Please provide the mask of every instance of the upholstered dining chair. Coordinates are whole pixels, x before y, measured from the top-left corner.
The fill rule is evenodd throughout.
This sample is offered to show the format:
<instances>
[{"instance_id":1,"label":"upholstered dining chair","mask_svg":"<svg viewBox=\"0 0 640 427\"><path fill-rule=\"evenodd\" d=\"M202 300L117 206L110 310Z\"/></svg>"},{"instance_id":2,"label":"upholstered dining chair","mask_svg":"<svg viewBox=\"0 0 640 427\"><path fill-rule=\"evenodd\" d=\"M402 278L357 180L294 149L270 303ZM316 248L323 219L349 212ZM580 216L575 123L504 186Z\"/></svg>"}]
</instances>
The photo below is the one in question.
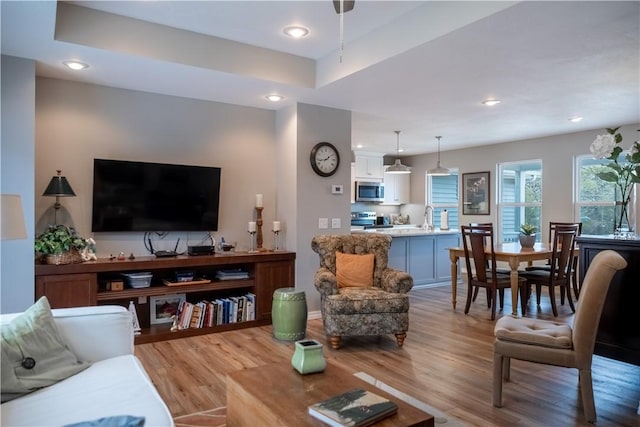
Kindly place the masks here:
<instances>
[{"instance_id":1,"label":"upholstered dining chair","mask_svg":"<svg viewBox=\"0 0 640 427\"><path fill-rule=\"evenodd\" d=\"M471 226L461 226L463 244L467 274L467 299L464 312L468 314L472 302L479 288L485 288L487 292L488 303L491 309L491 320L495 319L498 294L500 307L503 308L504 298L504 289L510 288L511 283L509 275L497 273L492 225L473 225ZM526 280L518 277L519 287L524 311L524 298L526 291Z\"/></svg>"},{"instance_id":2,"label":"upholstered dining chair","mask_svg":"<svg viewBox=\"0 0 640 427\"><path fill-rule=\"evenodd\" d=\"M574 225L578 227L577 232L577 236L580 236L582 232L582 222L559 222L553 221L549 223L549 230L548 241L551 245L553 241L553 235L557 226L563 226ZM579 284L577 278L577 273L578 257L576 254L573 258L571 265L571 271L570 275L573 289L576 300L579 298L579 291L580 293ZM526 268L527 271L543 270L550 271L550 262L544 265L534 265ZM565 289L561 287L561 305L564 305L565 293Z\"/></svg>"},{"instance_id":3,"label":"upholstered dining chair","mask_svg":"<svg viewBox=\"0 0 640 427\"><path fill-rule=\"evenodd\" d=\"M515 359L549 365L578 369L583 408L587 421L591 423L596 422L596 413L592 382L592 373L591 368L596 336L603 307L612 278L617 271L626 267L627 263L616 251L606 250L598 253L591 263L583 283L581 295L573 321L573 326L539 319L529 318L503 317L497 321L494 329L495 339L493 349L494 353L493 370L493 406L502 407L503 403L502 389L504 381L510 380L510 360ZM535 375L535 371L527 371L526 376Z\"/></svg>"},{"instance_id":4,"label":"upholstered dining chair","mask_svg":"<svg viewBox=\"0 0 640 427\"><path fill-rule=\"evenodd\" d=\"M552 234L552 257L549 265L549 269L542 269L520 272L519 275L527 280L527 288L526 301L528 302L531 284L536 286L536 302L539 307L541 299L541 290L542 286L546 286L549 291L549 296L554 317L558 315L555 294L556 287L560 288L562 296L565 292L571 311L575 312L575 307L571 295L570 280L574 260L575 240L579 228L577 224L572 224L568 225L556 225ZM523 314L525 314L527 304L523 303Z\"/></svg>"},{"instance_id":5,"label":"upholstered dining chair","mask_svg":"<svg viewBox=\"0 0 640 427\"><path fill-rule=\"evenodd\" d=\"M342 336L357 336L394 334L399 348L403 345L409 325L409 300L408 293L413 285L413 279L408 273L388 267L388 254L392 240L391 236L380 234L369 233L346 235L319 235L312 238L311 247L319 255L320 265L314 277L314 284L321 296L321 311L324 329L332 348L337 349L341 346Z\"/></svg>"}]
</instances>

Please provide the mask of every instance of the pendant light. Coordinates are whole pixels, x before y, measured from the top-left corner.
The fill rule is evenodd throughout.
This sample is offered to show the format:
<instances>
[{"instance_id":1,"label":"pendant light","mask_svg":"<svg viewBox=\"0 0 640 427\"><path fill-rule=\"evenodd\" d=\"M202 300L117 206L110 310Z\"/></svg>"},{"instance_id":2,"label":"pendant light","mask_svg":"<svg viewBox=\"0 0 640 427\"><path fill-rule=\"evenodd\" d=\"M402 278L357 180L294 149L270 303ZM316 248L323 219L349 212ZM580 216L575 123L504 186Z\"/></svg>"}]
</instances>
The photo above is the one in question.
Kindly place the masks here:
<instances>
[{"instance_id":1,"label":"pendant light","mask_svg":"<svg viewBox=\"0 0 640 427\"><path fill-rule=\"evenodd\" d=\"M399 135L401 131L397 130L393 132L395 132L397 136L397 158L394 164L386 168L385 172L395 174L411 174L411 167L403 165L399 157L400 150L399 147Z\"/></svg>"},{"instance_id":2,"label":"pendant light","mask_svg":"<svg viewBox=\"0 0 640 427\"><path fill-rule=\"evenodd\" d=\"M429 169L427 172L428 175L435 176L447 176L451 174L450 170L446 168L441 166L440 159L440 142L441 136L436 136L436 137L438 141L437 164L436 168Z\"/></svg>"}]
</instances>

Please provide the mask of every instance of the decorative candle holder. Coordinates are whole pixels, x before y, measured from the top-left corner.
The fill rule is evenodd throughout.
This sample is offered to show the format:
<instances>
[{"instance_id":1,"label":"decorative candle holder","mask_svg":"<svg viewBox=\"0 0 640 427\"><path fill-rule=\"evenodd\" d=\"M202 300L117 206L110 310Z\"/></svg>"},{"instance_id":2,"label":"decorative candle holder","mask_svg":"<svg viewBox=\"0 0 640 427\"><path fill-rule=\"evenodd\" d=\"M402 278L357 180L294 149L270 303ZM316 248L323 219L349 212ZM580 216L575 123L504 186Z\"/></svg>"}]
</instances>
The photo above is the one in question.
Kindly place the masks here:
<instances>
[{"instance_id":1,"label":"decorative candle holder","mask_svg":"<svg viewBox=\"0 0 640 427\"><path fill-rule=\"evenodd\" d=\"M279 235L280 231L278 230L272 230L274 234L274 251L279 251L281 250L279 246Z\"/></svg>"},{"instance_id":2,"label":"decorative candle holder","mask_svg":"<svg viewBox=\"0 0 640 427\"><path fill-rule=\"evenodd\" d=\"M323 352L323 346L320 342L310 339L312 340L301 340L295 342L295 350L291 362L292 366L302 375L324 371L326 367L326 361Z\"/></svg>"},{"instance_id":3,"label":"decorative candle holder","mask_svg":"<svg viewBox=\"0 0 640 427\"><path fill-rule=\"evenodd\" d=\"M249 231L250 239L250 247L248 253L258 253L254 246L254 237L256 233L255 231Z\"/></svg>"},{"instance_id":4,"label":"decorative candle holder","mask_svg":"<svg viewBox=\"0 0 640 427\"><path fill-rule=\"evenodd\" d=\"M256 242L257 246L256 251L259 252L267 251L267 249L263 247L263 240L262 227L263 223L262 214L264 207L255 207L256 213L256 221L257 229Z\"/></svg>"}]
</instances>

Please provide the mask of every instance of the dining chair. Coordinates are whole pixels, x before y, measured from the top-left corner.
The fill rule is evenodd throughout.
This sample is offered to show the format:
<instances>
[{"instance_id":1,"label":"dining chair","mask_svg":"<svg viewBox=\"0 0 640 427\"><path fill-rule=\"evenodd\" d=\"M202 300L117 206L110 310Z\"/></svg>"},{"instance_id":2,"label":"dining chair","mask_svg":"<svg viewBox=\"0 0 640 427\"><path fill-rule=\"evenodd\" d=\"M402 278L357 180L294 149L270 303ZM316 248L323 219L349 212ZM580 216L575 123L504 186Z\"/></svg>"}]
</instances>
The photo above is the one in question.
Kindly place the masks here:
<instances>
[{"instance_id":1,"label":"dining chair","mask_svg":"<svg viewBox=\"0 0 640 427\"><path fill-rule=\"evenodd\" d=\"M549 269L540 269L520 272L519 275L527 280L526 293L526 298L522 305L524 315L530 295L531 284L536 286L536 302L539 307L541 299L541 290L542 286L548 287L551 305L554 316L558 316L555 294L556 287L560 288L562 293L562 287L566 292L567 300L572 311L575 312L575 307L571 296L570 283L571 272L574 258L575 240L578 230L578 224L573 224L569 225L556 225L553 233L552 242L552 251Z\"/></svg>"},{"instance_id":2,"label":"dining chair","mask_svg":"<svg viewBox=\"0 0 640 427\"><path fill-rule=\"evenodd\" d=\"M493 406L502 408L503 402L502 395L503 381L510 381L510 360L514 359L543 364L578 369L579 374L578 378L584 411L587 421L593 424L596 420L596 411L593 391L591 367L598 326L609 287L615 272L626 267L627 263L616 251L604 250L597 254L590 265L583 283L581 296L572 326L551 321L532 318L505 316L497 321L494 330L495 339L493 347L494 356L493 367ZM527 376L535 375L535 371L525 370ZM520 395L517 399L523 398L530 399L531 395Z\"/></svg>"},{"instance_id":3,"label":"dining chair","mask_svg":"<svg viewBox=\"0 0 640 427\"><path fill-rule=\"evenodd\" d=\"M578 300L580 291L577 277L578 255L575 255L572 261L571 270L571 278L572 286L576 300ZM582 222L554 222L549 222L549 232L548 241L550 245L553 240L553 234L557 226L572 225L577 225L578 227L577 236L580 236L582 231ZM530 266L526 268L527 271L544 270L550 270L550 260L544 265ZM563 287L561 290L561 305L564 305L565 292Z\"/></svg>"},{"instance_id":4,"label":"dining chair","mask_svg":"<svg viewBox=\"0 0 640 427\"><path fill-rule=\"evenodd\" d=\"M504 302L504 288L510 288L510 276L497 273L493 234L493 227L489 225L478 225L476 226L461 226L462 235L468 281L467 286L467 299L464 312L468 314L474 293L478 288L486 288L488 295L489 305L491 309L491 320L495 319L498 293L500 306L502 310ZM518 277L521 300L525 297L526 287L526 280Z\"/></svg>"},{"instance_id":5,"label":"dining chair","mask_svg":"<svg viewBox=\"0 0 640 427\"><path fill-rule=\"evenodd\" d=\"M472 223L474 222L470 223L469 222L469 226L488 226L493 228L493 223L490 222L486 223ZM510 274L510 269L500 268L496 268L496 273L501 274ZM491 308L491 297L489 289L487 289L486 298L487 296L487 307ZM475 302L480 288L476 287L473 294L472 301ZM491 268L487 263L487 269Z\"/></svg>"}]
</instances>

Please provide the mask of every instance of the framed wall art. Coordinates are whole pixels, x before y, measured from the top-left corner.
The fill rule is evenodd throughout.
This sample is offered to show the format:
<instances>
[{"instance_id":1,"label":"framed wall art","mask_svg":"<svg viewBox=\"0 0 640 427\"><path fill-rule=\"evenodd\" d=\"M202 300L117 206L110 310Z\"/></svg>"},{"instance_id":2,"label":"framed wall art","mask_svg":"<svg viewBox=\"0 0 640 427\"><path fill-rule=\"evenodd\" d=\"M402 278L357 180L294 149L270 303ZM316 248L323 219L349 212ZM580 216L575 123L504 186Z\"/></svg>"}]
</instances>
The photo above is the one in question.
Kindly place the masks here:
<instances>
[{"instance_id":1,"label":"framed wall art","mask_svg":"<svg viewBox=\"0 0 640 427\"><path fill-rule=\"evenodd\" d=\"M486 172L479 172L462 174L463 202L463 215L490 215L490 172Z\"/></svg>"},{"instance_id":2,"label":"framed wall art","mask_svg":"<svg viewBox=\"0 0 640 427\"><path fill-rule=\"evenodd\" d=\"M173 321L172 316L177 314L179 305L181 301L186 301L186 294L182 293L183 294L171 294L155 296L149 296L150 324L155 324L170 323Z\"/></svg>"}]
</instances>

